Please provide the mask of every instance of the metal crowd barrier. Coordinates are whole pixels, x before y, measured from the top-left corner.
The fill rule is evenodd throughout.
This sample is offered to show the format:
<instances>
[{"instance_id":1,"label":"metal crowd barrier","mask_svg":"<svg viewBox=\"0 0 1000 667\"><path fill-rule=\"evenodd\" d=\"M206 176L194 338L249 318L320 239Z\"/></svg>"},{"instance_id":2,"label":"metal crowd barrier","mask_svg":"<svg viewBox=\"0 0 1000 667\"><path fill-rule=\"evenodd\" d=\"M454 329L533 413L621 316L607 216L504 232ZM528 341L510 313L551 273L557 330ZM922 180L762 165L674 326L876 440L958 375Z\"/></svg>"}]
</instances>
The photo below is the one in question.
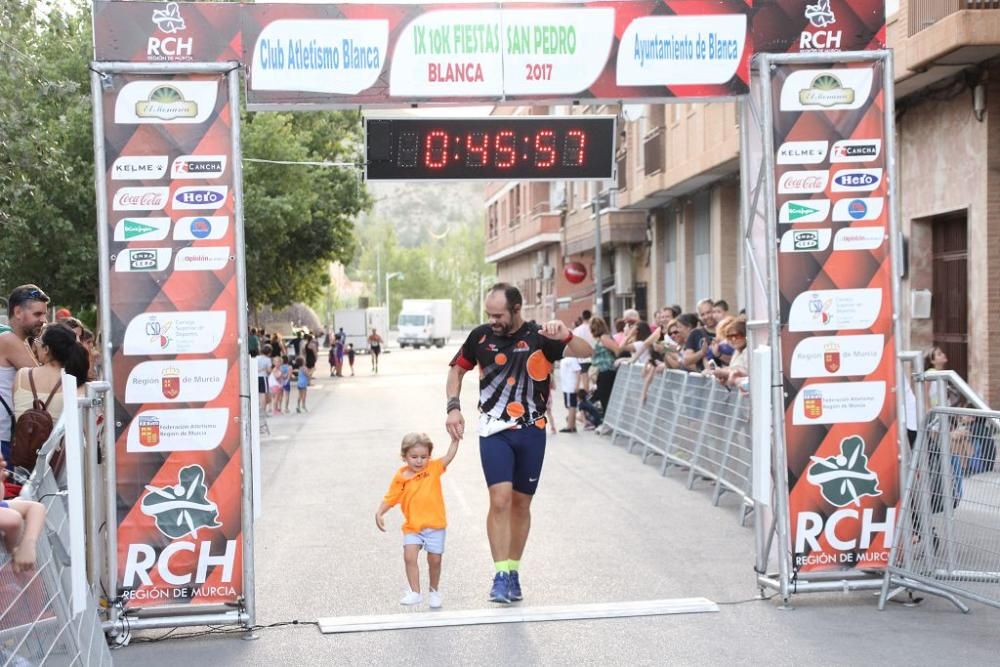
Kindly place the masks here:
<instances>
[{"instance_id":1,"label":"metal crowd barrier","mask_svg":"<svg viewBox=\"0 0 1000 667\"><path fill-rule=\"evenodd\" d=\"M86 584L86 565L83 517L84 490L79 482L83 478L84 442L82 432L93 420L81 420L77 405L68 400L52 434L40 450L34 470L23 486L20 499L40 502L46 509L45 524L38 541L35 569L16 574L10 554L0 544L0 666L27 667L38 665L112 665L112 660L98 614L96 599ZM87 418L94 412L93 391L88 391L88 398L80 400ZM63 385L64 395L76 396L75 383L68 375ZM76 448L77 453L69 454L70 448Z\"/></svg>"},{"instance_id":2,"label":"metal crowd barrier","mask_svg":"<svg viewBox=\"0 0 1000 667\"><path fill-rule=\"evenodd\" d=\"M655 375L643 401L643 366L631 364L619 367L604 421L611 431L613 444L626 437L628 451L641 446L643 463L652 453L662 457L660 471L663 475L672 466L687 470L687 484L690 489L699 477L714 483L713 504L717 505L722 494L727 491L737 493L744 501L744 519L751 506L751 478L752 460L749 395L725 387L710 377L672 370Z\"/></svg>"},{"instance_id":3,"label":"metal crowd barrier","mask_svg":"<svg viewBox=\"0 0 1000 667\"><path fill-rule=\"evenodd\" d=\"M997 461L997 438L1000 433L1000 412L975 408L935 407L928 414L919 432L910 458L891 550L879 604L882 609L886 600L903 588L911 588L946 597L963 611L969 611L961 598L1000 608L1000 468Z\"/></svg>"}]
</instances>

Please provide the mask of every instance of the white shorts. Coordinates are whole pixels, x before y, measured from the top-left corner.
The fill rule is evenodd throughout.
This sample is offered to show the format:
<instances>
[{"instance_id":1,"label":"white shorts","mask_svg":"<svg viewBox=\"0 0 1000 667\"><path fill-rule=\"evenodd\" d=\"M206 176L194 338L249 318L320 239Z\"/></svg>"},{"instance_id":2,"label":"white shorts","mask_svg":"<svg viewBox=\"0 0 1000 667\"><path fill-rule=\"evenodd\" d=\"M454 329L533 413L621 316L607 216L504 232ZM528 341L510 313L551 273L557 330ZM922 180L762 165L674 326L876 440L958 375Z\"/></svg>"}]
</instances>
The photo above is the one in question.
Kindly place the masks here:
<instances>
[{"instance_id":1,"label":"white shorts","mask_svg":"<svg viewBox=\"0 0 1000 667\"><path fill-rule=\"evenodd\" d=\"M445 542L446 530L428 528L416 533L404 533L404 545L418 545L429 553L436 554L443 554Z\"/></svg>"}]
</instances>

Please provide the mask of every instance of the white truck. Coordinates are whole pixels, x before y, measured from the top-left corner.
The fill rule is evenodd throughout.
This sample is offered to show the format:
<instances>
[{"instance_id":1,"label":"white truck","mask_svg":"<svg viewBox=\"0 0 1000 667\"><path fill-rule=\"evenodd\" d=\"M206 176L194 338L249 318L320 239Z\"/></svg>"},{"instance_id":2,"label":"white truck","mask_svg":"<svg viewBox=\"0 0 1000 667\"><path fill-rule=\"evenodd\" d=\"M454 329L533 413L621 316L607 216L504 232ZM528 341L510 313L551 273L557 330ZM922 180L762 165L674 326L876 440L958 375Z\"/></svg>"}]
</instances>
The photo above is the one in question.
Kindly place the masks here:
<instances>
[{"instance_id":1,"label":"white truck","mask_svg":"<svg viewBox=\"0 0 1000 667\"><path fill-rule=\"evenodd\" d=\"M450 299L404 299L398 321L398 341L401 348L411 345L415 348L435 346L441 348L447 343L450 336L452 323L452 303Z\"/></svg>"},{"instance_id":2,"label":"white truck","mask_svg":"<svg viewBox=\"0 0 1000 667\"><path fill-rule=\"evenodd\" d=\"M356 352L369 352L368 337L374 327L385 341L388 334L388 320L386 308L382 307L373 307L362 309L335 310L334 315L334 331L336 335L342 327L346 336L345 345L352 342Z\"/></svg>"}]
</instances>

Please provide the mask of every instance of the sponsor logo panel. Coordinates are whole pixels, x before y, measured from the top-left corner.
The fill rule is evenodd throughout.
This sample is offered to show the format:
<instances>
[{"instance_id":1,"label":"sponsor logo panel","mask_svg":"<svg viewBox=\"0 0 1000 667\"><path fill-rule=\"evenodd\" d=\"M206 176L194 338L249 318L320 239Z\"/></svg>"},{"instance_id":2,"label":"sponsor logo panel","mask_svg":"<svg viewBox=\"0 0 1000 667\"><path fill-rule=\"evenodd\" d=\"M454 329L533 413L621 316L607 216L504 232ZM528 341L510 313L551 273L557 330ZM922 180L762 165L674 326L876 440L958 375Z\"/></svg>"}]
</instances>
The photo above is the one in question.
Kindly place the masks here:
<instances>
[{"instance_id":1,"label":"sponsor logo panel","mask_svg":"<svg viewBox=\"0 0 1000 667\"><path fill-rule=\"evenodd\" d=\"M881 310L883 299L883 290L879 288L862 288L858 289L824 290L814 290L801 293L793 301L788 318L790 331L795 332L822 331L857 329L868 329L873 325Z\"/></svg>"},{"instance_id":2,"label":"sponsor logo panel","mask_svg":"<svg viewBox=\"0 0 1000 667\"><path fill-rule=\"evenodd\" d=\"M174 267L175 271L213 271L225 268L230 261L230 248L226 245L216 247L195 247L179 249Z\"/></svg>"},{"instance_id":3,"label":"sponsor logo panel","mask_svg":"<svg viewBox=\"0 0 1000 667\"><path fill-rule=\"evenodd\" d=\"M862 163L874 161L879 157L881 150L881 139L865 139L863 140L842 140L835 142L830 152L830 163Z\"/></svg>"},{"instance_id":4,"label":"sponsor logo panel","mask_svg":"<svg viewBox=\"0 0 1000 667\"><path fill-rule=\"evenodd\" d=\"M113 199L113 211L153 211L165 209L169 194L169 188L164 186L156 187L123 187L116 192Z\"/></svg>"},{"instance_id":5,"label":"sponsor logo panel","mask_svg":"<svg viewBox=\"0 0 1000 667\"><path fill-rule=\"evenodd\" d=\"M111 180L153 180L162 178L166 171L168 160L166 155L159 156L125 156L117 158L112 164L111 175Z\"/></svg>"},{"instance_id":6,"label":"sponsor logo panel","mask_svg":"<svg viewBox=\"0 0 1000 667\"><path fill-rule=\"evenodd\" d=\"M780 251L784 253L795 252L823 252L829 247L832 234L831 229L794 229L786 232L781 236Z\"/></svg>"},{"instance_id":7,"label":"sponsor logo panel","mask_svg":"<svg viewBox=\"0 0 1000 667\"><path fill-rule=\"evenodd\" d=\"M172 254L172 248L136 248L134 249L126 249L116 255L115 262L115 272L153 272L164 271L169 267Z\"/></svg>"},{"instance_id":8,"label":"sponsor logo panel","mask_svg":"<svg viewBox=\"0 0 1000 667\"><path fill-rule=\"evenodd\" d=\"M836 201L834 205L832 218L834 222L868 221L878 219L882 214L884 202L884 198L880 197L862 198L843 199Z\"/></svg>"},{"instance_id":9,"label":"sponsor logo panel","mask_svg":"<svg viewBox=\"0 0 1000 667\"><path fill-rule=\"evenodd\" d=\"M216 210L225 205L228 195L228 186L182 186L175 191L172 200L172 207L176 210Z\"/></svg>"},{"instance_id":10,"label":"sponsor logo panel","mask_svg":"<svg viewBox=\"0 0 1000 667\"><path fill-rule=\"evenodd\" d=\"M194 38L177 34L186 31L186 23L181 13L177 2L170 2L162 9L153 9L151 19L156 26L157 34L149 37L147 43L147 58L151 61L192 61Z\"/></svg>"},{"instance_id":11,"label":"sponsor logo panel","mask_svg":"<svg viewBox=\"0 0 1000 667\"><path fill-rule=\"evenodd\" d=\"M829 179L829 172L826 170L812 170L808 171L792 171L784 173L779 180L778 194L792 194L815 193L821 192L825 190Z\"/></svg>"},{"instance_id":12,"label":"sponsor logo panel","mask_svg":"<svg viewBox=\"0 0 1000 667\"><path fill-rule=\"evenodd\" d=\"M228 369L228 362L224 359L200 359L198 360L172 360L143 362L134 367L130 373L126 383L125 403L204 402L213 400L219 396L224 385Z\"/></svg>"},{"instance_id":13,"label":"sponsor logo panel","mask_svg":"<svg viewBox=\"0 0 1000 667\"><path fill-rule=\"evenodd\" d=\"M127 438L127 451L134 453L176 451L208 451L216 448L221 444L226 431L229 419L229 410L225 408L204 408L200 409L171 409L145 410L139 413L131 422Z\"/></svg>"},{"instance_id":14,"label":"sponsor logo panel","mask_svg":"<svg viewBox=\"0 0 1000 667\"><path fill-rule=\"evenodd\" d=\"M158 241L166 238L170 230L171 219L166 217L157 217L153 218L123 218L116 223L113 237L114 241L121 242L146 241Z\"/></svg>"},{"instance_id":15,"label":"sponsor logo panel","mask_svg":"<svg viewBox=\"0 0 1000 667\"><path fill-rule=\"evenodd\" d=\"M793 378L855 376L866 376L875 371L881 361L884 348L884 336L880 334L865 334L842 336L817 336L804 339L797 344L792 355L789 375Z\"/></svg>"},{"instance_id":16,"label":"sponsor logo panel","mask_svg":"<svg viewBox=\"0 0 1000 667\"><path fill-rule=\"evenodd\" d=\"M859 382L818 383L805 386L795 397L792 424L800 426L809 425L848 423L864 423L872 421L877 418L881 411L885 400L885 381L865 381Z\"/></svg>"},{"instance_id":17,"label":"sponsor logo panel","mask_svg":"<svg viewBox=\"0 0 1000 667\"><path fill-rule=\"evenodd\" d=\"M870 192L880 185L882 178L882 174L883 170L880 168L874 168L870 169L846 169L838 171L833 177L831 190L834 192Z\"/></svg>"},{"instance_id":18,"label":"sponsor logo panel","mask_svg":"<svg viewBox=\"0 0 1000 667\"><path fill-rule=\"evenodd\" d=\"M229 225L229 216L192 216L180 218L174 226L173 240L217 240L222 238L226 235Z\"/></svg>"},{"instance_id":19,"label":"sponsor logo panel","mask_svg":"<svg viewBox=\"0 0 1000 667\"><path fill-rule=\"evenodd\" d=\"M226 155L184 155L175 159L171 167L171 178L175 180L210 179L221 177L225 171L227 159Z\"/></svg>"},{"instance_id":20,"label":"sponsor logo panel","mask_svg":"<svg viewBox=\"0 0 1000 667\"><path fill-rule=\"evenodd\" d=\"M799 52L822 51L837 51L841 49L842 39L842 30L831 28L837 23L835 14L830 7L830 0L817 0L816 4L806 4L804 10L804 16L810 24L800 33L799 44Z\"/></svg>"},{"instance_id":21,"label":"sponsor logo panel","mask_svg":"<svg viewBox=\"0 0 1000 667\"><path fill-rule=\"evenodd\" d=\"M781 89L779 107L781 111L838 110L851 110L860 108L867 100L871 91L873 80L873 70L870 66L862 68L845 68L833 70L811 69L794 71L784 81Z\"/></svg>"},{"instance_id":22,"label":"sponsor logo panel","mask_svg":"<svg viewBox=\"0 0 1000 667\"><path fill-rule=\"evenodd\" d=\"M226 311L185 311L187 312L147 313L134 317L126 329L123 344L123 355L135 355L182 354L209 353L215 350L220 343L225 330L226 318Z\"/></svg>"},{"instance_id":23,"label":"sponsor logo panel","mask_svg":"<svg viewBox=\"0 0 1000 667\"><path fill-rule=\"evenodd\" d=\"M834 239L833 250L872 250L881 247L886 237L884 227L863 227L859 228L847 228L839 230Z\"/></svg>"},{"instance_id":24,"label":"sponsor logo panel","mask_svg":"<svg viewBox=\"0 0 1000 667\"><path fill-rule=\"evenodd\" d=\"M784 224L797 223L818 223L825 222L830 212L831 201L827 199L813 199L809 200L790 200L783 203L779 212L779 222Z\"/></svg>"},{"instance_id":25,"label":"sponsor logo panel","mask_svg":"<svg viewBox=\"0 0 1000 667\"><path fill-rule=\"evenodd\" d=\"M202 123L208 120L215 108L218 94L219 83L215 81L165 81L143 80L129 82L120 90L115 103L115 123L120 124L191 124Z\"/></svg>"},{"instance_id":26,"label":"sponsor logo panel","mask_svg":"<svg viewBox=\"0 0 1000 667\"><path fill-rule=\"evenodd\" d=\"M781 145L777 152L777 164L817 164L822 162L826 159L829 143L828 141L790 141Z\"/></svg>"}]
</instances>

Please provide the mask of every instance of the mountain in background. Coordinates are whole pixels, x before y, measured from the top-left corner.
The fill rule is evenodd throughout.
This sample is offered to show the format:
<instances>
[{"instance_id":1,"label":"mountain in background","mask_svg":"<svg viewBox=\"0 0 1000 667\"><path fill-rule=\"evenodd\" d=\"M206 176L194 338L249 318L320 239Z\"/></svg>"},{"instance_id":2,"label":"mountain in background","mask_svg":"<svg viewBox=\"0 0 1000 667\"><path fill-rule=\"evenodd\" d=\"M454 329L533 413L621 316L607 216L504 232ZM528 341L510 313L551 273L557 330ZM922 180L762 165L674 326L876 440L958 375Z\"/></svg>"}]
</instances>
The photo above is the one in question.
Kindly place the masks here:
<instances>
[{"instance_id":1,"label":"mountain in background","mask_svg":"<svg viewBox=\"0 0 1000 667\"><path fill-rule=\"evenodd\" d=\"M368 189L375 203L370 215L390 222L396 230L398 243L403 247L416 247L438 238L447 233L449 226L484 225L484 183L475 181L443 183L392 182L368 183Z\"/></svg>"}]
</instances>

